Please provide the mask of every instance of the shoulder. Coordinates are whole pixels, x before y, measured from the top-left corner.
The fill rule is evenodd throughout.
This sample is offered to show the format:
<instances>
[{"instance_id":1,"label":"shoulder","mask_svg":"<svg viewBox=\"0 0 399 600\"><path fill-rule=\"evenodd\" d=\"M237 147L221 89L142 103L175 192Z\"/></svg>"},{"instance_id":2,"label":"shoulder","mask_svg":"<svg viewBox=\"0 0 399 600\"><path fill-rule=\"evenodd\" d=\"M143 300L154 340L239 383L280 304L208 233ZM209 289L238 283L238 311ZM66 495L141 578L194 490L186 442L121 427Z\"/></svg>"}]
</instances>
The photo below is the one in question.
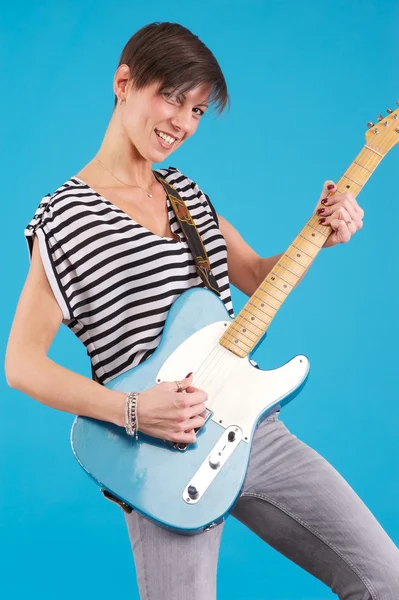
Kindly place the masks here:
<instances>
[{"instance_id":1,"label":"shoulder","mask_svg":"<svg viewBox=\"0 0 399 600\"><path fill-rule=\"evenodd\" d=\"M171 185L180 193L185 201L192 200L200 201L200 202L207 212L212 215L218 227L219 225L218 216L214 207L208 195L201 189L197 183L185 174L175 167L169 166L168 168L162 169L156 169L157 174L158 173Z\"/></svg>"},{"instance_id":2,"label":"shoulder","mask_svg":"<svg viewBox=\"0 0 399 600\"><path fill-rule=\"evenodd\" d=\"M29 222L25 229L25 236L33 235L36 229L40 227L48 232L61 224L72 210L79 206L87 206L87 196L94 196L83 183L75 178L70 178L51 193L48 193L41 198L40 202L36 207L32 218Z\"/></svg>"}]
</instances>

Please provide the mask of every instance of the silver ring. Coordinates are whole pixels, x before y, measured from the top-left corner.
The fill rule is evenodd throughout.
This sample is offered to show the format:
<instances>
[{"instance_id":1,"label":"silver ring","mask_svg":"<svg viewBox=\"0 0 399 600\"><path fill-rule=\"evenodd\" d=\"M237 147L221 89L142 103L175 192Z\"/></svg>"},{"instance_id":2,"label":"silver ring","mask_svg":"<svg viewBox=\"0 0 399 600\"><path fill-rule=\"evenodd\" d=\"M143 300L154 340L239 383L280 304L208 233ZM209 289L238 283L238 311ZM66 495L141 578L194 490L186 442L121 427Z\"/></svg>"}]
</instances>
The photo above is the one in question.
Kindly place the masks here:
<instances>
[{"instance_id":1,"label":"silver ring","mask_svg":"<svg viewBox=\"0 0 399 600\"><path fill-rule=\"evenodd\" d=\"M175 381L176 384L178 389L177 388L177 392L181 392L183 388L182 383L179 381Z\"/></svg>"}]
</instances>

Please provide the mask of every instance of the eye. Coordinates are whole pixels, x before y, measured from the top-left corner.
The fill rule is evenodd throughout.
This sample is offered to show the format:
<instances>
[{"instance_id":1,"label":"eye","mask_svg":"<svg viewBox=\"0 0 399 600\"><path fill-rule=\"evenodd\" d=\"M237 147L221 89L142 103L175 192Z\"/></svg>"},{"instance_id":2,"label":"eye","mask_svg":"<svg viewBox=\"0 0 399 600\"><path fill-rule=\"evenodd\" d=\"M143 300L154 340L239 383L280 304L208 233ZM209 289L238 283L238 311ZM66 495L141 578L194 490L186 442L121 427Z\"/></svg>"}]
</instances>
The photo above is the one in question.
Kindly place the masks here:
<instances>
[{"instance_id":1,"label":"eye","mask_svg":"<svg viewBox=\"0 0 399 600\"><path fill-rule=\"evenodd\" d=\"M199 116L203 116L204 115L204 111L199 108L195 108L192 110L198 110L199 112Z\"/></svg>"},{"instance_id":2,"label":"eye","mask_svg":"<svg viewBox=\"0 0 399 600\"><path fill-rule=\"evenodd\" d=\"M174 93L168 92L162 92L162 96L164 96L167 101L170 102L178 101L178 99L177 97L172 94Z\"/></svg>"}]
</instances>

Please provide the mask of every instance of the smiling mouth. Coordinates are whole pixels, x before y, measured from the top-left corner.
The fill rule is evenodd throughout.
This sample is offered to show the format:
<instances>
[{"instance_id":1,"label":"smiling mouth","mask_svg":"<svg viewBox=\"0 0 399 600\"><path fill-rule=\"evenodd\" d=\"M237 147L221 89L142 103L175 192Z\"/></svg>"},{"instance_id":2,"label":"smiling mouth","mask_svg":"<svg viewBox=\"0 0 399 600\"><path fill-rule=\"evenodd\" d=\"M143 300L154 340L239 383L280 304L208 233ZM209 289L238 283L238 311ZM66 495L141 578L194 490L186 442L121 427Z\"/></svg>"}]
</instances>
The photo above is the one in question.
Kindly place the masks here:
<instances>
[{"instance_id":1,"label":"smiling mouth","mask_svg":"<svg viewBox=\"0 0 399 600\"><path fill-rule=\"evenodd\" d=\"M171 147L177 139L177 138L170 136L167 134L159 130L155 129L155 132L158 137L164 142L166 146Z\"/></svg>"}]
</instances>

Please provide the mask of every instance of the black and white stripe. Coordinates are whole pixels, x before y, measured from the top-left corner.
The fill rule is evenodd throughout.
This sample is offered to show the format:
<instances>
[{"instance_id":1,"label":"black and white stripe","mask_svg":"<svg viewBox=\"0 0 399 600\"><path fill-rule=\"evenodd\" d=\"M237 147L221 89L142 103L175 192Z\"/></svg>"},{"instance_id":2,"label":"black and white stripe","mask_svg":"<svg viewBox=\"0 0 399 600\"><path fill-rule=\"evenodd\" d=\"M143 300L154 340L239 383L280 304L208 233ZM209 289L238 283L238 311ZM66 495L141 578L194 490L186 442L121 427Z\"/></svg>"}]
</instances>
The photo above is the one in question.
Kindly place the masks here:
<instances>
[{"instance_id":1,"label":"black and white stripe","mask_svg":"<svg viewBox=\"0 0 399 600\"><path fill-rule=\"evenodd\" d=\"M41 256L48 279L63 314L63 321L85 345L97 377L103 384L147 359L158 346L169 309L182 292L191 287L205 287L197 273L193 258L168 198L167 202L171 231L181 237L181 241L157 236L133 220L123 211L97 193L80 179L72 177L52 194L45 195L25 231L30 258L33 245L33 233L37 234ZM156 170L177 189L186 203L202 238L225 305L231 317L234 317L228 277L226 243L218 227L217 216L209 199L196 184L174 167Z\"/></svg>"}]
</instances>

